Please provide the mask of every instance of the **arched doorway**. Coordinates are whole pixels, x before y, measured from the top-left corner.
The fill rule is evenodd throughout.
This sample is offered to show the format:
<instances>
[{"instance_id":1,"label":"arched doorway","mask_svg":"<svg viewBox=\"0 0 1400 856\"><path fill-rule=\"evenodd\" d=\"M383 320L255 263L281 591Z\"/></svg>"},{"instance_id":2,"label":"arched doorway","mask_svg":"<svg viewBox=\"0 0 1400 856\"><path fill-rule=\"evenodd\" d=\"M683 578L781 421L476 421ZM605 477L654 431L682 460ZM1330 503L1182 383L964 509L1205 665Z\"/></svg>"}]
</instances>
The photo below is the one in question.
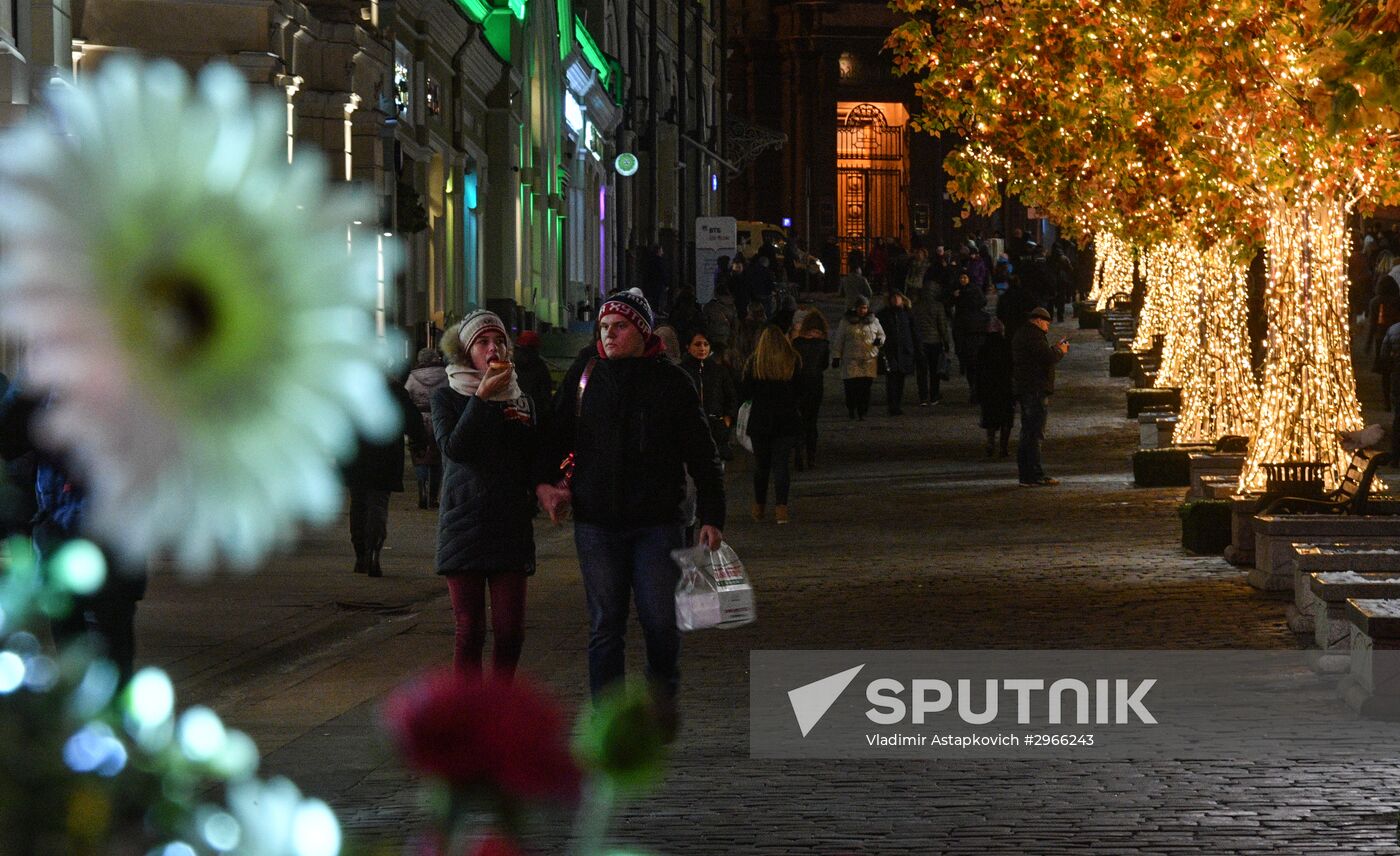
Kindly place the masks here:
<instances>
[{"instance_id":1,"label":"arched doorway","mask_svg":"<svg viewBox=\"0 0 1400 856\"><path fill-rule=\"evenodd\" d=\"M837 236L842 249L843 267L850 251L857 250L868 253L876 238L894 239L909 247L908 196L908 154L906 142L908 114L903 104L896 103L839 102L837 129Z\"/></svg>"}]
</instances>

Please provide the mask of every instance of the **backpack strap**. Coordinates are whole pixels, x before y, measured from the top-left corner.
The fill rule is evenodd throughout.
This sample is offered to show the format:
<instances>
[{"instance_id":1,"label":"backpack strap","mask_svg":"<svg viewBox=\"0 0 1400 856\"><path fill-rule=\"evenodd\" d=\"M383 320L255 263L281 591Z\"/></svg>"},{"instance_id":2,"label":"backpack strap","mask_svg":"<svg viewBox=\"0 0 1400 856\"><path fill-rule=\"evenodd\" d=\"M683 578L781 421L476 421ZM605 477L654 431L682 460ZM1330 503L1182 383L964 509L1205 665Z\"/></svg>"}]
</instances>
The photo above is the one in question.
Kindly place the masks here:
<instances>
[{"instance_id":1,"label":"backpack strap","mask_svg":"<svg viewBox=\"0 0 1400 856\"><path fill-rule=\"evenodd\" d=\"M583 399L591 374L598 361L598 357L595 356L590 358L579 378L576 395L576 408L575 417L581 416Z\"/></svg>"}]
</instances>

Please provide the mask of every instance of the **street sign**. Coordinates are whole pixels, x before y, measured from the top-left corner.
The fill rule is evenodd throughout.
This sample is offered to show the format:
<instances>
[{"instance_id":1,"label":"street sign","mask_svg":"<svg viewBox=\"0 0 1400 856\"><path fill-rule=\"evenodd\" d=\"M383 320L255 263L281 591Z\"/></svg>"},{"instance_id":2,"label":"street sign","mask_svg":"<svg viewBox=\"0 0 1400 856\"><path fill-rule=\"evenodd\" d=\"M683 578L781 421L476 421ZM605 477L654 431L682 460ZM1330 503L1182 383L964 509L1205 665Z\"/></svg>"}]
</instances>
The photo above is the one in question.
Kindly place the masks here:
<instances>
[{"instance_id":1,"label":"street sign","mask_svg":"<svg viewBox=\"0 0 1400 856\"><path fill-rule=\"evenodd\" d=\"M732 217L697 217L695 229L696 265L695 286L697 301L703 305L714 297L715 273L718 269L718 261L721 256L733 257L737 251L737 220Z\"/></svg>"},{"instance_id":2,"label":"street sign","mask_svg":"<svg viewBox=\"0 0 1400 856\"><path fill-rule=\"evenodd\" d=\"M618 173L623 176L631 176L635 174L639 167L639 160L635 154L628 152L623 152L616 156L614 163L615 168Z\"/></svg>"}]
</instances>

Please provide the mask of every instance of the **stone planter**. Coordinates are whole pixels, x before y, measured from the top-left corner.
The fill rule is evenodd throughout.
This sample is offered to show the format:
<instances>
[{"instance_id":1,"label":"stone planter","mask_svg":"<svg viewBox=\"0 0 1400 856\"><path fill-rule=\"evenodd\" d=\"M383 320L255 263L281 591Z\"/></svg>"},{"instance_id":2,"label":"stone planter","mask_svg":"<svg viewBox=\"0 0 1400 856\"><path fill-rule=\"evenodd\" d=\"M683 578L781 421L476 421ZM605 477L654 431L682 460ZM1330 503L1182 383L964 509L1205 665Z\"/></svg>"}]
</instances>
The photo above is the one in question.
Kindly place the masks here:
<instances>
[{"instance_id":1,"label":"stone planter","mask_svg":"<svg viewBox=\"0 0 1400 856\"><path fill-rule=\"evenodd\" d=\"M1313 641L1317 650L1310 653L1310 661L1315 671L1326 674L1334 674L1348 671L1351 647L1351 627L1346 614L1347 600L1355 598L1387 598L1400 597L1400 581L1393 574L1345 572L1314 572L1308 575L1308 585L1312 599L1310 605L1313 621Z\"/></svg>"},{"instance_id":2,"label":"stone planter","mask_svg":"<svg viewBox=\"0 0 1400 856\"><path fill-rule=\"evenodd\" d=\"M1346 614L1351 626L1351 651L1348 675L1339 683L1339 689L1346 702L1361 715L1370 718L1393 720L1400 719L1400 600L1382 599L1352 599L1347 601Z\"/></svg>"},{"instance_id":3,"label":"stone planter","mask_svg":"<svg viewBox=\"0 0 1400 856\"><path fill-rule=\"evenodd\" d=\"M1179 507L1178 513L1182 523L1182 546L1189 552L1199 555L1220 555L1231 542L1231 503L1227 500L1196 500L1187 502Z\"/></svg>"},{"instance_id":4,"label":"stone planter","mask_svg":"<svg viewBox=\"0 0 1400 856\"><path fill-rule=\"evenodd\" d=\"M1316 599L1312 585L1313 577L1318 574L1326 575L1332 583L1366 574L1379 575L1383 579L1396 577L1396 590L1393 594L1387 590L1373 595L1348 594L1344 597L1400 597L1400 539L1391 544L1380 543L1292 544L1293 555L1294 601L1287 609L1287 618L1290 629L1299 633L1312 633L1315 626L1314 604Z\"/></svg>"},{"instance_id":5,"label":"stone planter","mask_svg":"<svg viewBox=\"0 0 1400 856\"><path fill-rule=\"evenodd\" d=\"M1134 483L1139 487L1186 487L1189 483L1189 452L1177 449L1145 449L1134 452L1133 459Z\"/></svg>"},{"instance_id":6,"label":"stone planter","mask_svg":"<svg viewBox=\"0 0 1400 856\"><path fill-rule=\"evenodd\" d=\"M1164 389L1131 389L1126 391L1127 418L1136 419L1141 412L1150 408L1166 410L1177 413L1180 411L1180 389L1174 388Z\"/></svg>"},{"instance_id":7,"label":"stone planter","mask_svg":"<svg viewBox=\"0 0 1400 856\"><path fill-rule=\"evenodd\" d=\"M1158 449L1171 447L1174 433L1179 419L1177 415L1159 411L1148 411L1139 414L1138 418L1140 434L1140 447L1144 449Z\"/></svg>"},{"instance_id":8,"label":"stone planter","mask_svg":"<svg viewBox=\"0 0 1400 856\"><path fill-rule=\"evenodd\" d=\"M1254 514L1259 510L1261 498L1258 494L1237 494L1230 495L1231 509L1231 546L1223 553L1226 560L1235 566L1252 566L1255 561L1255 537L1253 523Z\"/></svg>"}]
</instances>

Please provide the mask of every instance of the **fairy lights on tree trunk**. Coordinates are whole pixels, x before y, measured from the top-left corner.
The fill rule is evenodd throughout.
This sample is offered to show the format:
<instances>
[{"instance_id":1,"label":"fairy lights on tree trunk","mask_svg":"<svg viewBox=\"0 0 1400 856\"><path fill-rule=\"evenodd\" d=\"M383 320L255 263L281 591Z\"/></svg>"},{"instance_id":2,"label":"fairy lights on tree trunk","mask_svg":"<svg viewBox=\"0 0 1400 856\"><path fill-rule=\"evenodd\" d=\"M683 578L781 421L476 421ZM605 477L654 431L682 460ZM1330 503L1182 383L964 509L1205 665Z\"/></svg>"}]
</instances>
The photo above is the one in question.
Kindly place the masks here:
<instances>
[{"instance_id":1,"label":"fairy lights on tree trunk","mask_svg":"<svg viewBox=\"0 0 1400 856\"><path fill-rule=\"evenodd\" d=\"M1109 232L1098 232L1094 238L1095 254L1095 270L1094 285L1089 297L1099 311L1104 310L1115 295L1131 293L1133 284L1134 262L1132 246Z\"/></svg>"},{"instance_id":2,"label":"fairy lights on tree trunk","mask_svg":"<svg viewBox=\"0 0 1400 856\"><path fill-rule=\"evenodd\" d=\"M1174 436L1177 443L1212 443L1226 435L1253 436L1260 406L1259 386L1251 366L1250 342L1247 330L1246 267L1231 254L1229 247L1219 245L1199 255L1198 277L1190 301L1197 345L1194 361L1182 384L1182 408Z\"/></svg>"},{"instance_id":3,"label":"fairy lights on tree trunk","mask_svg":"<svg viewBox=\"0 0 1400 856\"><path fill-rule=\"evenodd\" d=\"M1260 491L1266 485L1262 464L1289 461L1319 461L1328 465L1327 485L1335 487L1350 457L1338 438L1338 431L1354 431L1363 427L1351 356L1345 268L1348 206L1326 191L1305 187L1291 204L1281 199L1272 200L1266 243L1268 333L1259 427L1240 480L1241 491Z\"/></svg>"}]
</instances>

